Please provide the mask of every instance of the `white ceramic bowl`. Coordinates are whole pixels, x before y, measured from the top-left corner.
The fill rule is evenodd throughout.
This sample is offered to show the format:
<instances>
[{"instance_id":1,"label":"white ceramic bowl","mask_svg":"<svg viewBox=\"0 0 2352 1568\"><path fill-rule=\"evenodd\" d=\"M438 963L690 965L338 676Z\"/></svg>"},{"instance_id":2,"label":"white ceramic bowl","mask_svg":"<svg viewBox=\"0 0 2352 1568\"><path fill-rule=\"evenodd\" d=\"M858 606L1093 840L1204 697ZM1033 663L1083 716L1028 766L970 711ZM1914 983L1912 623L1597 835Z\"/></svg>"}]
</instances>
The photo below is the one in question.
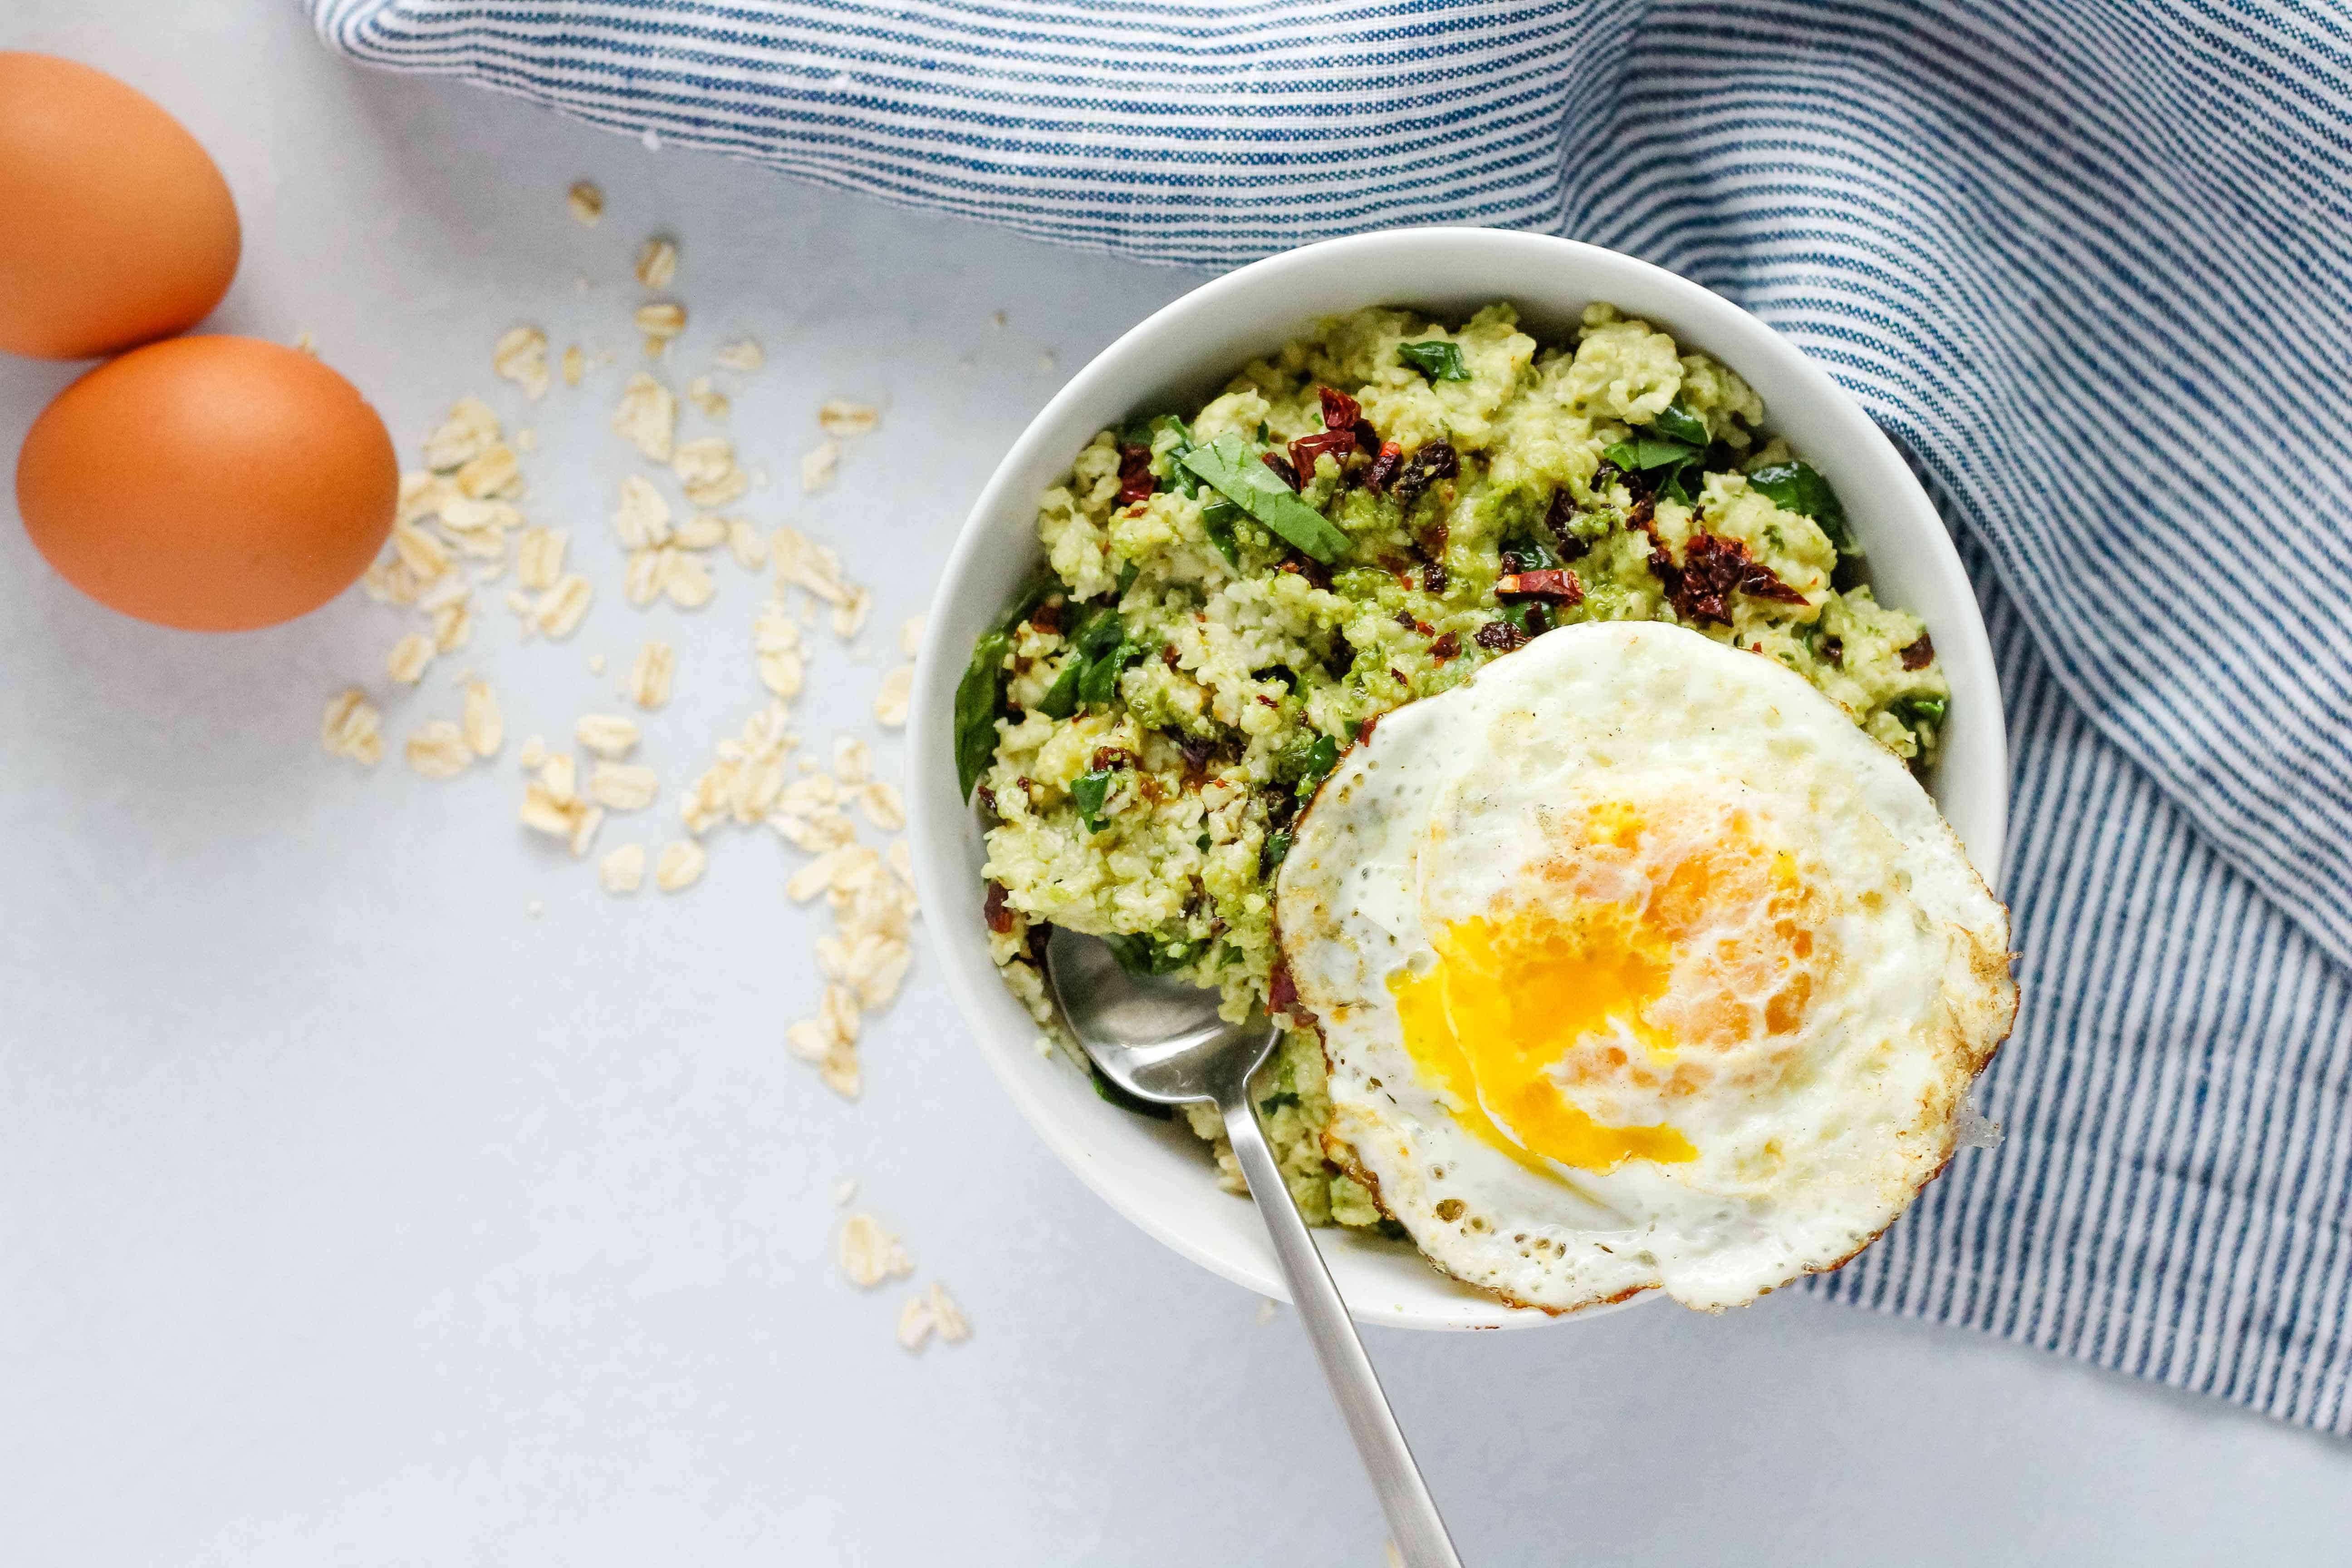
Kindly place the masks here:
<instances>
[{"instance_id":1,"label":"white ceramic bowl","mask_svg":"<svg viewBox=\"0 0 2352 1568\"><path fill-rule=\"evenodd\" d=\"M1517 303L1528 331L1548 344L1569 341L1587 302L1607 300L1730 364L1762 395L1769 424L1832 482L1845 505L1881 600L1918 612L1930 628L1953 688L1952 714L1932 791L1989 881L1998 869L2005 827L2007 767L2000 695L1987 636L1956 552L1930 502L1893 446L1827 374L1761 321L1701 286L1626 256L1549 237L1485 229L1428 227L1321 242L1255 263L1202 286L1127 332L1071 381L1017 440L980 498L944 570L919 658L911 712L908 784L915 870L932 948L976 1039L1029 1123L1081 1179L1133 1222L1191 1259L1265 1296L1286 1296L1255 1208L1217 1188L1202 1145L1186 1132L1108 1106L1071 1062L1040 1054L1036 1027L1002 985L988 953L982 913L983 847L976 814L956 795L951 697L977 637L1000 615L1042 560L1034 531L1036 500L1097 432L1137 414L1184 407L1213 395L1244 363L1272 351L1318 317L1374 305L1402 304L1455 321L1496 299ZM1437 1274L1409 1247L1325 1232L1324 1253L1355 1317L1365 1322L1426 1328L1484 1328L1551 1321L1541 1313L1511 1309Z\"/></svg>"}]
</instances>

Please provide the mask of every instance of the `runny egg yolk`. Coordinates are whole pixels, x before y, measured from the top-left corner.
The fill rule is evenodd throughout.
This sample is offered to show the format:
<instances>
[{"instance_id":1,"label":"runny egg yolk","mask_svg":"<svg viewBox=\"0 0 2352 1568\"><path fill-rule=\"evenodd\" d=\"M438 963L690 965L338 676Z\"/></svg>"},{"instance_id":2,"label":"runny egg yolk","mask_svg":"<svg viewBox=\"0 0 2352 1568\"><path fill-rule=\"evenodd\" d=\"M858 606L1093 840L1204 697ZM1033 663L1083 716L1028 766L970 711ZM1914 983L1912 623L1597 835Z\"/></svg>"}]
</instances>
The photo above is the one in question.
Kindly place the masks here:
<instances>
[{"instance_id":1,"label":"runny egg yolk","mask_svg":"<svg viewBox=\"0 0 2352 1568\"><path fill-rule=\"evenodd\" d=\"M1419 973L1404 969L1389 977L1407 1048L1424 1078L1475 1135L1538 1172L1549 1163L1603 1173L1633 1158L1672 1164L1695 1159L1695 1146L1665 1119L1596 1116L1586 1105L1664 1109L1730 1076L1753 1080L1785 1058L1773 1047L1800 1027L1825 955L1810 897L1792 857L1759 843L1744 810L1609 802L1576 815L1533 868L1485 913L1444 924L1432 937L1437 961Z\"/></svg>"}]
</instances>

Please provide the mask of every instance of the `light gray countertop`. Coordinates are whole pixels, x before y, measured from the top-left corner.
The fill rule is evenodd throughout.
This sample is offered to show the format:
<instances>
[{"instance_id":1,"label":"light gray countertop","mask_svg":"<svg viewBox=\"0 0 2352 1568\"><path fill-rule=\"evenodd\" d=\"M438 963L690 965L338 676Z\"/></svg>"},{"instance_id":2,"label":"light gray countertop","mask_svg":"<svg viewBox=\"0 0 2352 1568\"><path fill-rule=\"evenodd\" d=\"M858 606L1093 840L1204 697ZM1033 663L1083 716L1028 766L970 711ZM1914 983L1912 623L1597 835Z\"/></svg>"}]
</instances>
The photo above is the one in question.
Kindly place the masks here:
<instances>
[{"instance_id":1,"label":"light gray countertop","mask_svg":"<svg viewBox=\"0 0 2352 1568\"><path fill-rule=\"evenodd\" d=\"M14 526L0 527L0 1559L13 1564L510 1564L1380 1563L1379 1518L1294 1321L1160 1248L1088 1194L1025 1131L961 1033L925 955L897 1007L868 1024L864 1099L838 1100L781 1043L814 998L814 915L782 896L793 854L769 834L721 832L704 883L679 897L605 898L589 870L515 826L517 741L600 705L649 630L679 645L678 698L647 724L646 754L675 789L760 700L745 650L760 585L730 566L700 613L629 608L605 519L630 457L606 427L618 371L532 410L488 372L489 344L521 319L632 357L628 257L656 228L681 237L686 369L738 330L769 347L731 421L745 458L775 476L745 510L829 540L879 600L859 661L821 636L797 728L818 743L854 729L994 457L1069 372L1196 276L1118 263L799 186L733 163L646 149L482 92L347 68L315 45L293 0L16 0L0 42L78 56L159 97L224 164L247 224L244 268L216 328L315 342L376 402L405 450L464 393L538 430L530 510L571 527L601 591L578 636L525 647L490 593L471 646L385 708L388 757L371 773L320 753L320 704L354 679L380 694L398 614L358 595L268 634L201 638L128 624L63 587ZM2352 1531L2352 1448L2046 1354L1787 1295L1717 1320L1661 1306L1531 1332L1454 1337L1371 1331L1368 1342L1472 1563L2339 1562ZM848 1179L971 1320L971 1342L907 1353L893 1340L904 1283L861 1294L833 1263L836 1187ZM508 754L453 783L410 774L398 743L472 667L506 697ZM879 399L887 412L827 496L803 499L792 476L827 395ZM0 450L8 451L72 368L0 360ZM608 193L604 224L582 230L562 198L584 175Z\"/></svg>"}]
</instances>

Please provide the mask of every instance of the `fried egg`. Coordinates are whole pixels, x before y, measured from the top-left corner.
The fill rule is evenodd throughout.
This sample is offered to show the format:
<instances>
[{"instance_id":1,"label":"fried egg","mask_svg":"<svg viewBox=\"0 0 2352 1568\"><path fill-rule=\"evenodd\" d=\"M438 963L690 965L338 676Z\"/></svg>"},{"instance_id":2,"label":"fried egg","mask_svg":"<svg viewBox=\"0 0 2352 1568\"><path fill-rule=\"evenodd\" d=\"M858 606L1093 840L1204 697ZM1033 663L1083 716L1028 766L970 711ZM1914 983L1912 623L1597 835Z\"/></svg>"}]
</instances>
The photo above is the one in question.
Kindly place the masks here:
<instances>
[{"instance_id":1,"label":"fried egg","mask_svg":"<svg viewBox=\"0 0 2352 1568\"><path fill-rule=\"evenodd\" d=\"M1283 959L1324 1040L1334 1112L1326 1142L1441 1270L1518 1303L1561 1312L1659 1288L1690 1306L1720 1310L1851 1258L1888 1226L1949 1157L1969 1087L2008 1031L2015 1011L2006 918L1930 798L1902 763L1793 671L1670 624L1600 622L1551 632L1450 691L1390 713L1341 762L1299 819L1276 885Z\"/></svg>"}]
</instances>

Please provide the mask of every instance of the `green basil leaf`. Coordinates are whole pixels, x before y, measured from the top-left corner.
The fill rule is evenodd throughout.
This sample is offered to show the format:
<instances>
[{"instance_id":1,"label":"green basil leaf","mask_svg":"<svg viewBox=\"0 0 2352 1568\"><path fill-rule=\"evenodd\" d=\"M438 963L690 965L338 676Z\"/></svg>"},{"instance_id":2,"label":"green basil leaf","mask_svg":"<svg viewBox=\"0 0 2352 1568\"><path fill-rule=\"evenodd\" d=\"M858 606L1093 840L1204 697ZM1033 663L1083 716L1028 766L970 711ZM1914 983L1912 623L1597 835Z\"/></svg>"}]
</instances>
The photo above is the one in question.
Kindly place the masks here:
<instances>
[{"instance_id":1,"label":"green basil leaf","mask_svg":"<svg viewBox=\"0 0 2352 1568\"><path fill-rule=\"evenodd\" d=\"M1748 483L1780 507L1811 518L1841 554L1856 552L1842 502L1828 481L1808 464L1795 460L1761 467L1748 473Z\"/></svg>"},{"instance_id":2,"label":"green basil leaf","mask_svg":"<svg viewBox=\"0 0 2352 1568\"><path fill-rule=\"evenodd\" d=\"M1237 437L1227 433L1207 447L1195 447L1181 459L1188 468L1282 539L1317 561L1327 564L1338 559L1348 546L1348 537L1288 487Z\"/></svg>"},{"instance_id":3,"label":"green basil leaf","mask_svg":"<svg viewBox=\"0 0 2352 1568\"><path fill-rule=\"evenodd\" d=\"M959 682L954 700L955 751L961 797L968 798L994 754L996 741L995 722L1001 700L1003 663L1012 645L1009 632L991 631L979 639L971 660Z\"/></svg>"},{"instance_id":4,"label":"green basil leaf","mask_svg":"<svg viewBox=\"0 0 2352 1568\"><path fill-rule=\"evenodd\" d=\"M1037 705L1037 711L1057 721L1069 719L1076 710L1079 685L1088 661L1074 652L1064 665L1051 686Z\"/></svg>"},{"instance_id":5,"label":"green basil leaf","mask_svg":"<svg viewBox=\"0 0 2352 1568\"><path fill-rule=\"evenodd\" d=\"M1071 793L1080 818L1089 832L1100 832L1104 827L1103 814L1106 802L1115 778L1115 769L1097 769L1083 775L1073 784Z\"/></svg>"},{"instance_id":6,"label":"green basil leaf","mask_svg":"<svg viewBox=\"0 0 2352 1568\"><path fill-rule=\"evenodd\" d=\"M1472 378L1464 362L1458 343L1444 339L1403 343L1399 346L1399 361L1419 371L1431 381L1465 382Z\"/></svg>"},{"instance_id":7,"label":"green basil leaf","mask_svg":"<svg viewBox=\"0 0 2352 1568\"><path fill-rule=\"evenodd\" d=\"M1702 456L1701 449L1688 443L1651 437L1638 436L1626 441L1614 443L1604 448L1602 456L1621 469L1631 472L1646 472L1670 467L1678 468Z\"/></svg>"},{"instance_id":8,"label":"green basil leaf","mask_svg":"<svg viewBox=\"0 0 2352 1568\"><path fill-rule=\"evenodd\" d=\"M1310 784L1318 783L1333 770L1338 759L1338 745L1331 736L1318 734L1307 751L1306 769L1301 778L1302 784Z\"/></svg>"},{"instance_id":9,"label":"green basil leaf","mask_svg":"<svg viewBox=\"0 0 2352 1568\"><path fill-rule=\"evenodd\" d=\"M1705 419L1690 410L1678 398L1658 416L1649 426L1659 436L1703 448L1711 443L1712 437Z\"/></svg>"},{"instance_id":10,"label":"green basil leaf","mask_svg":"<svg viewBox=\"0 0 2352 1568\"><path fill-rule=\"evenodd\" d=\"M1940 725L1948 711L1948 699L1942 697L1925 695L1901 697L1890 704L1889 710L1905 725L1915 730L1924 723Z\"/></svg>"},{"instance_id":11,"label":"green basil leaf","mask_svg":"<svg viewBox=\"0 0 2352 1568\"><path fill-rule=\"evenodd\" d=\"M1108 651L1125 639L1125 627L1114 606L1103 605L1095 609L1068 639L1083 658L1090 659Z\"/></svg>"},{"instance_id":12,"label":"green basil leaf","mask_svg":"<svg viewBox=\"0 0 2352 1568\"><path fill-rule=\"evenodd\" d=\"M1238 547L1234 531L1235 523L1246 514L1239 505L1221 497L1205 504L1202 510L1202 522L1204 532L1212 544L1231 565L1239 570Z\"/></svg>"},{"instance_id":13,"label":"green basil leaf","mask_svg":"<svg viewBox=\"0 0 2352 1568\"><path fill-rule=\"evenodd\" d=\"M1119 677L1126 668L1145 651L1143 645L1123 639L1108 651L1091 660L1079 679L1076 694L1081 701L1091 704L1108 704L1118 697Z\"/></svg>"},{"instance_id":14,"label":"green basil leaf","mask_svg":"<svg viewBox=\"0 0 2352 1568\"><path fill-rule=\"evenodd\" d=\"M1261 875L1270 875L1286 858L1293 845L1293 836L1288 828L1276 830L1266 837L1262 853Z\"/></svg>"}]
</instances>

